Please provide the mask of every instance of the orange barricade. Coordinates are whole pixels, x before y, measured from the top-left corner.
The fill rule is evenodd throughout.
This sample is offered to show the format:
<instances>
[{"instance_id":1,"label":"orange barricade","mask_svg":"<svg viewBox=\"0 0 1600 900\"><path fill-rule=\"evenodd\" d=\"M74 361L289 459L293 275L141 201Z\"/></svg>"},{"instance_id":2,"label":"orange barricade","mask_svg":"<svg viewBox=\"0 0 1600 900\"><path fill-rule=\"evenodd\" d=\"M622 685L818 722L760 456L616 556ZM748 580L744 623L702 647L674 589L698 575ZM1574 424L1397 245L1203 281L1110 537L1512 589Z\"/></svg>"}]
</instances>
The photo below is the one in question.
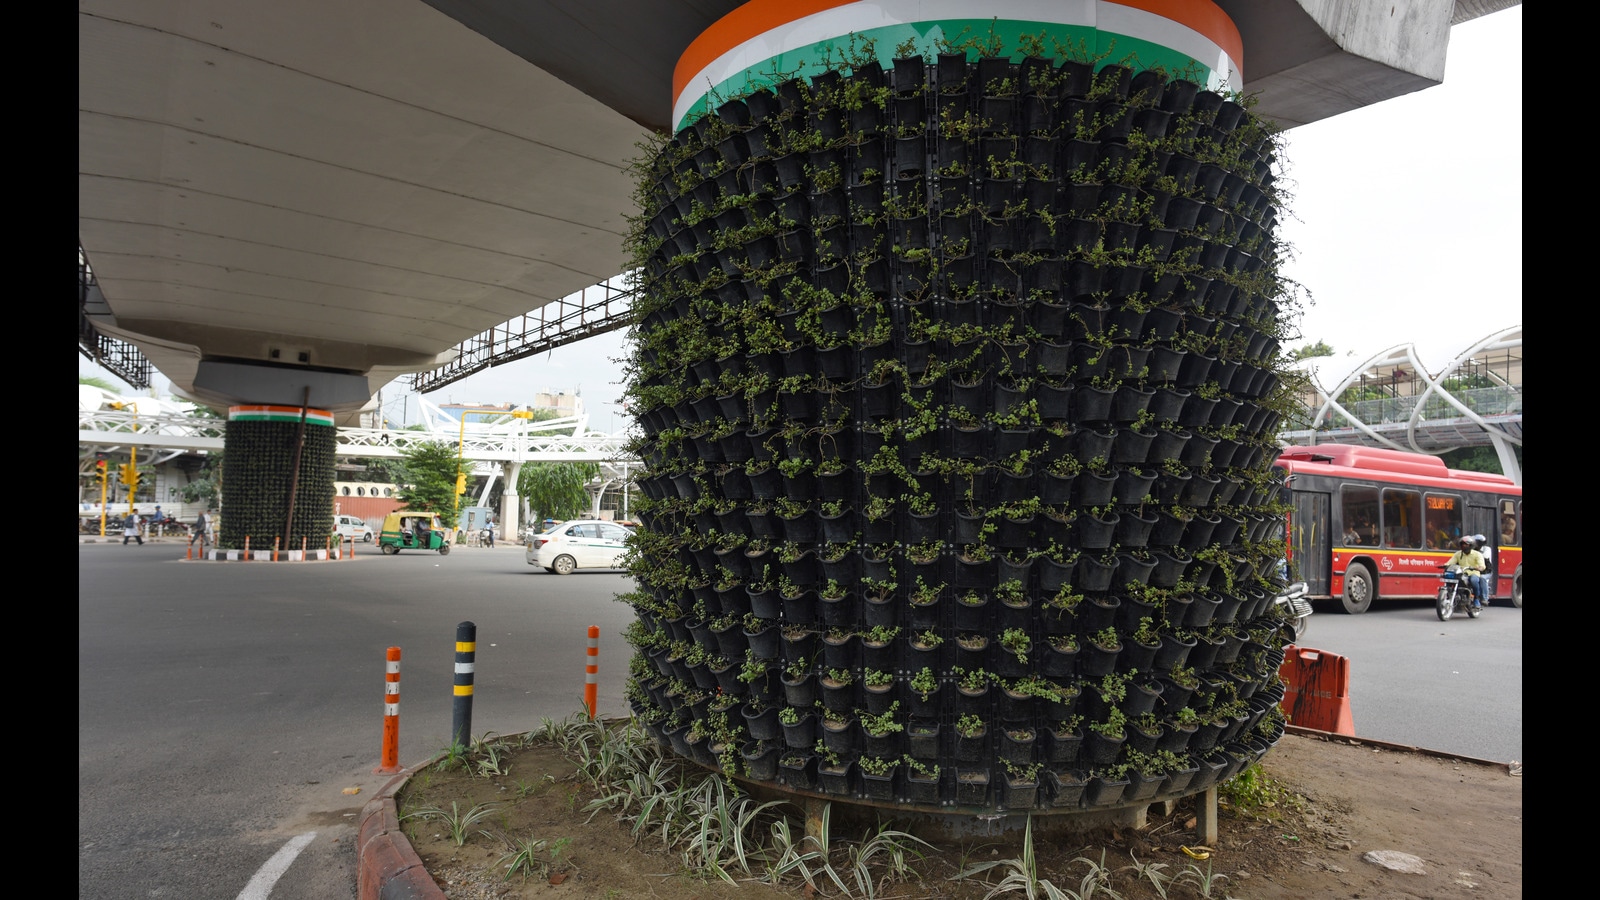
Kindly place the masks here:
<instances>
[{"instance_id":1,"label":"orange barricade","mask_svg":"<svg viewBox=\"0 0 1600 900\"><path fill-rule=\"evenodd\" d=\"M1280 676L1287 688L1281 706L1290 723L1296 726L1345 735L1355 736L1349 693L1349 658L1310 648L1290 646L1280 667Z\"/></svg>"}]
</instances>

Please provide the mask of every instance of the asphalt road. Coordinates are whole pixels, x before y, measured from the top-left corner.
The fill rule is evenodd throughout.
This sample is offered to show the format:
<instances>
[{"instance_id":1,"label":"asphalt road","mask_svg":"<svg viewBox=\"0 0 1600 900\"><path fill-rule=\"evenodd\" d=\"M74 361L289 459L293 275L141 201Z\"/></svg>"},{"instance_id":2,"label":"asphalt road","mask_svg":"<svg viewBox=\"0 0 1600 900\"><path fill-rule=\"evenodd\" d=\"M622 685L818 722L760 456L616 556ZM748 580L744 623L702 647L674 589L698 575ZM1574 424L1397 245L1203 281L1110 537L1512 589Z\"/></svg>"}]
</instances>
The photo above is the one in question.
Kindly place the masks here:
<instances>
[{"instance_id":1,"label":"asphalt road","mask_svg":"<svg viewBox=\"0 0 1600 900\"><path fill-rule=\"evenodd\" d=\"M297 564L184 562L182 542L148 543L144 547L97 543L79 546L80 898L235 898L267 860L295 835L317 833L270 895L287 900L347 900L355 895L354 823L360 808L387 779L371 773L381 760L384 661L387 646L402 647L400 763L419 764L448 745L452 722L452 676L457 623L477 623L478 651L472 734L534 729L542 716L563 717L580 709L587 625L602 627L600 714L626 714L621 690L628 650L620 635L631 611L611 598L633 585L624 575L601 572L556 576L526 565L519 545L384 557L365 545L350 562Z\"/></svg>"},{"instance_id":2,"label":"asphalt road","mask_svg":"<svg viewBox=\"0 0 1600 900\"><path fill-rule=\"evenodd\" d=\"M447 746L451 727L453 651L456 625L470 620L479 626L473 734L520 732L579 710L587 625L602 628L600 712L625 714L621 688L629 649L620 637L630 610L611 598L633 584L626 576L598 572L559 577L525 565L519 545L384 557L367 545L348 563L185 563L182 542L149 543L144 547L97 543L79 546L80 898L237 898L263 863L297 835L315 834L270 895L283 900L350 900L355 890L354 822L360 807L387 778L371 773L380 760L385 649L402 647L400 763L417 765ZM1496 606L1479 619L1438 622L1429 604L1379 604L1364 617L1319 610L1304 645L1350 657L1352 713L1358 735L1500 761L1521 760L1522 611Z\"/></svg>"},{"instance_id":3,"label":"asphalt road","mask_svg":"<svg viewBox=\"0 0 1600 900\"><path fill-rule=\"evenodd\" d=\"M1448 622L1439 622L1432 601L1377 601L1366 615L1352 616L1339 611L1338 603L1320 604L1301 646L1349 657L1351 713L1357 736L1433 749L1499 762L1522 761L1523 611L1500 599L1475 620L1457 614Z\"/></svg>"}]
</instances>

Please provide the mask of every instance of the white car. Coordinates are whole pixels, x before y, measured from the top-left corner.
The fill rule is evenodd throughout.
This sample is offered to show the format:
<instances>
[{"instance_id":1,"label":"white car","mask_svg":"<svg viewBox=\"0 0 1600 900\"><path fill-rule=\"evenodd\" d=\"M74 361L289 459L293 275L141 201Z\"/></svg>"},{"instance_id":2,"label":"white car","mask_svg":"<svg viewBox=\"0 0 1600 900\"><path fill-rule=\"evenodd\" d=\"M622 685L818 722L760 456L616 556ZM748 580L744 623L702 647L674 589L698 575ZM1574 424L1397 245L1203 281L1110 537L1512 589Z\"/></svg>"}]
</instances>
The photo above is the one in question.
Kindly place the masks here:
<instances>
[{"instance_id":1,"label":"white car","mask_svg":"<svg viewBox=\"0 0 1600 900\"><path fill-rule=\"evenodd\" d=\"M346 515L335 515L335 533L342 538L357 539L367 543L372 542L374 535L371 527L362 518Z\"/></svg>"},{"instance_id":2,"label":"white car","mask_svg":"<svg viewBox=\"0 0 1600 900\"><path fill-rule=\"evenodd\" d=\"M541 533L532 536L525 545L525 557L528 565L541 566L551 573L565 575L581 568L620 568L629 530L613 522L598 520L582 519L560 523Z\"/></svg>"}]
</instances>

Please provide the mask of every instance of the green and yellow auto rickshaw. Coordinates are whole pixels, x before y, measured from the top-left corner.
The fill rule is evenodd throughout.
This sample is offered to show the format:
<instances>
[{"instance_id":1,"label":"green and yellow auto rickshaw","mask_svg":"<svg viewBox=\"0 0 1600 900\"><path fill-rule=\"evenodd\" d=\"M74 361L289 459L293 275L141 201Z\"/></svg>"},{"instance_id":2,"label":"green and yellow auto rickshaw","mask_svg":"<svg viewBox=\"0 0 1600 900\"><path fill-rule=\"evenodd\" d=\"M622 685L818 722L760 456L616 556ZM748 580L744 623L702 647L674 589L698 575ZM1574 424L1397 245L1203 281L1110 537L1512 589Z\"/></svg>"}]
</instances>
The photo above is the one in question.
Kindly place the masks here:
<instances>
[{"instance_id":1,"label":"green and yellow auto rickshaw","mask_svg":"<svg viewBox=\"0 0 1600 900\"><path fill-rule=\"evenodd\" d=\"M435 550L442 555L448 555L450 548L449 534L436 514L402 510L388 514L385 519L379 539L380 550L385 554L393 555L404 549Z\"/></svg>"}]
</instances>

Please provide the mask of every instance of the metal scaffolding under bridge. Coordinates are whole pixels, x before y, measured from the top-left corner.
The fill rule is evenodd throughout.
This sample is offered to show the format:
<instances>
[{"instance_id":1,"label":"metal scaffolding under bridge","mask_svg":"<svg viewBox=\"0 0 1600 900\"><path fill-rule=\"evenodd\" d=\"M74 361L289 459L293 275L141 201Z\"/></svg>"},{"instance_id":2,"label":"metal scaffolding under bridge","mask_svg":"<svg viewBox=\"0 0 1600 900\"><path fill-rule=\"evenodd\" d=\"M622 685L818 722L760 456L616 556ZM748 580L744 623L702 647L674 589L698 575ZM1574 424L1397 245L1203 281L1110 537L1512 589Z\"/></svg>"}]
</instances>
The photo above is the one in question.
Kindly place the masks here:
<instances>
[{"instance_id":1,"label":"metal scaffolding under bridge","mask_svg":"<svg viewBox=\"0 0 1600 900\"><path fill-rule=\"evenodd\" d=\"M548 304L479 334L457 346L455 357L450 363L412 377L412 388L420 393L428 393L486 369L512 362L590 337L624 328L632 323L631 302L633 294L628 275L624 274Z\"/></svg>"},{"instance_id":2,"label":"metal scaffolding under bridge","mask_svg":"<svg viewBox=\"0 0 1600 900\"><path fill-rule=\"evenodd\" d=\"M95 325L96 319L110 320L111 311L89 265L84 250L80 244L79 255L79 353L106 369L136 389L149 389L153 368L150 362L138 348L101 332Z\"/></svg>"}]
</instances>

